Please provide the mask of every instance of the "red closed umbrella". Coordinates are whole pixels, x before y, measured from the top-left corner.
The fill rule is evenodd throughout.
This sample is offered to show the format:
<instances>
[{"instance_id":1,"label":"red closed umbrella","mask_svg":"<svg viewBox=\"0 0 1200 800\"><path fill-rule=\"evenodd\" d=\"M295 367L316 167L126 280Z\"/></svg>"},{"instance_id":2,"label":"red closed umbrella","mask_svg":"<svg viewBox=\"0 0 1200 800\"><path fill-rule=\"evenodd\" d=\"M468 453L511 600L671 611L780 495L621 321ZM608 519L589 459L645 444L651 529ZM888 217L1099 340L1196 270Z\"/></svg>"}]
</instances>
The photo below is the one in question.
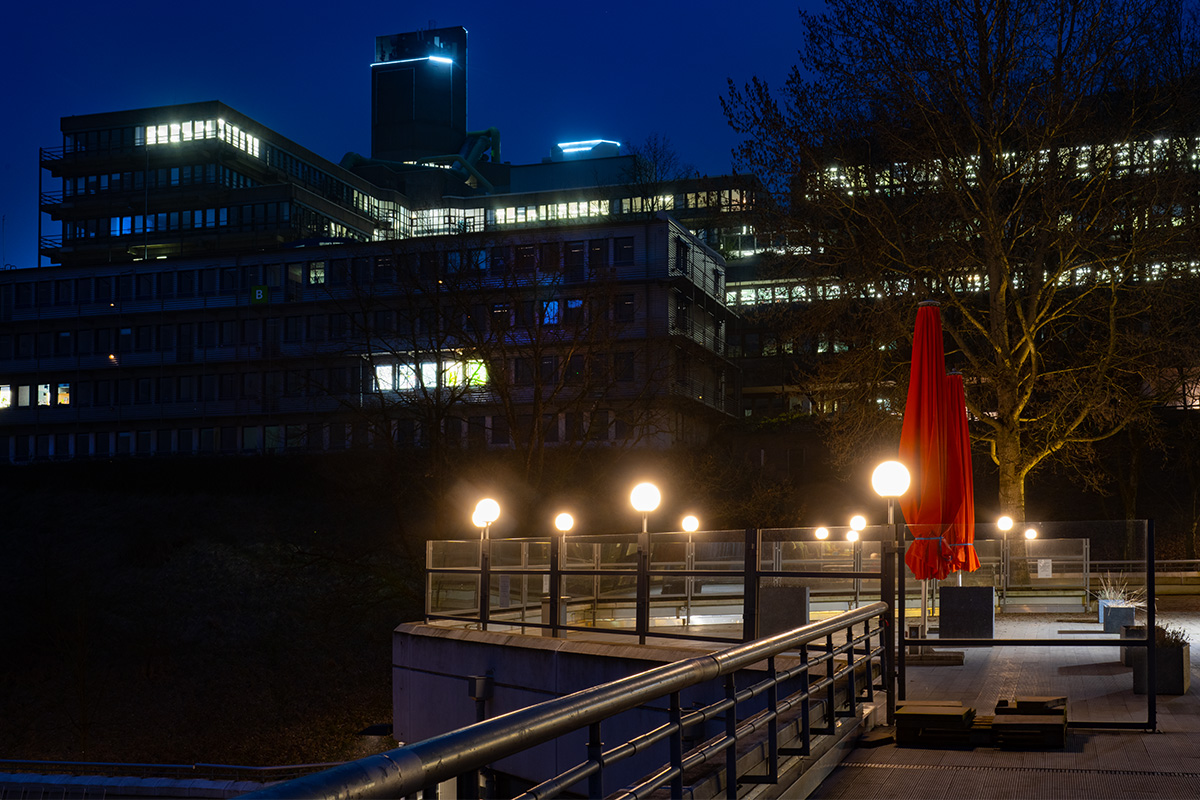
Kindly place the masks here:
<instances>
[{"instance_id":1,"label":"red closed umbrella","mask_svg":"<svg viewBox=\"0 0 1200 800\"><path fill-rule=\"evenodd\" d=\"M944 578L950 571L950 549L941 537L960 510L961 496L951 499L946 492L948 461L947 451L948 431L943 423L946 391L945 364L939 304L929 301L919 304L914 334L910 382L904 415L898 457L908 467L912 480L910 490L900 498L900 506L906 523L914 538L905 555L905 562L919 581Z\"/></svg>"},{"instance_id":2,"label":"red closed umbrella","mask_svg":"<svg viewBox=\"0 0 1200 800\"><path fill-rule=\"evenodd\" d=\"M950 434L947 443L947 493L961 497L959 508L945 537L950 547L950 571L973 572L979 568L980 562L973 543L974 535L974 509L973 476L969 435L965 403L965 391L961 373L952 373L946 377L946 423Z\"/></svg>"}]
</instances>

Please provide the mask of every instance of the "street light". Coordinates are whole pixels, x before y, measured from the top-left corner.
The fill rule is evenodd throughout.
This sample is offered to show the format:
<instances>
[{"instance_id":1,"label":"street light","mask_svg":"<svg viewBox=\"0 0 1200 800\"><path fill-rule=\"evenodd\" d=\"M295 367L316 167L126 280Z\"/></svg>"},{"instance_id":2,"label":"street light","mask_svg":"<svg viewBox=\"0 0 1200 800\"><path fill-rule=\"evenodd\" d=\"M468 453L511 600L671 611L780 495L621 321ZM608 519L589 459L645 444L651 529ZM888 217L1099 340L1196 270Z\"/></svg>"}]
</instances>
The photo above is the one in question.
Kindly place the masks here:
<instances>
[{"instance_id":1,"label":"street light","mask_svg":"<svg viewBox=\"0 0 1200 800\"><path fill-rule=\"evenodd\" d=\"M817 528L814 533L815 533L815 537L819 540L826 540L829 536L829 530L825 527L822 526Z\"/></svg>"},{"instance_id":2,"label":"street light","mask_svg":"<svg viewBox=\"0 0 1200 800\"><path fill-rule=\"evenodd\" d=\"M1008 515L1001 515L996 522L996 526L1002 533L1001 566L1001 604L1003 605L1006 600L1006 588L1008 581L1008 558L1007 535L1014 525L1013 519Z\"/></svg>"},{"instance_id":3,"label":"street light","mask_svg":"<svg viewBox=\"0 0 1200 800\"><path fill-rule=\"evenodd\" d=\"M848 531L846 537L847 541L853 542L858 541L861 531L865 529L866 523L865 517L861 515L854 515L850 521L850 531Z\"/></svg>"},{"instance_id":4,"label":"street light","mask_svg":"<svg viewBox=\"0 0 1200 800\"><path fill-rule=\"evenodd\" d=\"M648 531L648 514L657 509L661 500L661 495L657 487L650 483L644 482L635 486L630 497L633 508L642 514L643 522L643 533Z\"/></svg>"},{"instance_id":5,"label":"street light","mask_svg":"<svg viewBox=\"0 0 1200 800\"><path fill-rule=\"evenodd\" d=\"M899 526L895 522L895 498L903 495L910 487L911 477L908 469L899 461L889 460L881 463L873 470L871 481L872 487L879 496L888 498L888 524L892 529L892 544L881 543L881 567L885 567L885 577L881 582L881 599L885 595L890 606L885 625L888 630L888 686L894 686L896 673L891 656L897 652L895 626L897 614L903 626L905 617L904 565L897 563L898 554L902 552L902 539ZM887 707L887 724L894 724L895 701L893 692L889 688ZM899 698L905 698L904 671L901 665L900 676ZM922 582L922 616L925 608L926 585ZM899 655L903 657L902 637Z\"/></svg>"},{"instance_id":6,"label":"street light","mask_svg":"<svg viewBox=\"0 0 1200 800\"><path fill-rule=\"evenodd\" d=\"M872 473L871 483L875 492L882 497L888 498L888 525L894 525L894 506L895 498L903 495L909 488L911 479L908 469L901 463L897 461L885 461L878 465Z\"/></svg>"},{"instance_id":7,"label":"street light","mask_svg":"<svg viewBox=\"0 0 1200 800\"><path fill-rule=\"evenodd\" d=\"M1031 540L1036 539L1038 535L1038 531L1032 527L1025 530L1024 535L1027 540Z\"/></svg>"},{"instance_id":8,"label":"street light","mask_svg":"<svg viewBox=\"0 0 1200 800\"><path fill-rule=\"evenodd\" d=\"M574 520L571 514L564 512L557 515L554 520L555 529L564 534L568 532L573 528Z\"/></svg>"},{"instance_id":9,"label":"street light","mask_svg":"<svg viewBox=\"0 0 1200 800\"><path fill-rule=\"evenodd\" d=\"M684 532L693 533L699 528L699 521L697 517L693 515L687 515L682 520L681 525Z\"/></svg>"},{"instance_id":10,"label":"street light","mask_svg":"<svg viewBox=\"0 0 1200 800\"><path fill-rule=\"evenodd\" d=\"M650 592L648 571L649 557L648 515L658 507L661 500L661 495L657 487L650 483L646 482L635 485L630 496L632 507L642 514L642 530L638 540L637 603L635 626L637 630L639 644L645 644L649 623Z\"/></svg>"},{"instance_id":11,"label":"street light","mask_svg":"<svg viewBox=\"0 0 1200 800\"><path fill-rule=\"evenodd\" d=\"M472 521L475 526L481 529L481 539L487 539L490 535L490 527L498 518L500 514L500 506L495 500L488 498L484 498L478 502L472 515Z\"/></svg>"}]
</instances>

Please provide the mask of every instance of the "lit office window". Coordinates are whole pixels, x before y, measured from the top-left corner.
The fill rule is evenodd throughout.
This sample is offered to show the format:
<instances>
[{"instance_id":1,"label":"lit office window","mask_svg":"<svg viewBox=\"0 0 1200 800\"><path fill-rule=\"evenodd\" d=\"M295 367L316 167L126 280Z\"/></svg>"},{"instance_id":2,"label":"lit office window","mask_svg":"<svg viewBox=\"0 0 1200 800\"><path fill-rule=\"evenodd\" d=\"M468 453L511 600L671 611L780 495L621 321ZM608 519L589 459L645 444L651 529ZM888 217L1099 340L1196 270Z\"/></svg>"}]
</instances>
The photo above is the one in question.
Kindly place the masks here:
<instances>
[{"instance_id":1,"label":"lit office window","mask_svg":"<svg viewBox=\"0 0 1200 800\"><path fill-rule=\"evenodd\" d=\"M376 365L375 370L376 391L393 391L395 387L395 382L394 367L391 365Z\"/></svg>"},{"instance_id":2,"label":"lit office window","mask_svg":"<svg viewBox=\"0 0 1200 800\"><path fill-rule=\"evenodd\" d=\"M70 385L67 383L59 383L57 386L57 390L56 401L57 405L70 405Z\"/></svg>"},{"instance_id":3,"label":"lit office window","mask_svg":"<svg viewBox=\"0 0 1200 800\"><path fill-rule=\"evenodd\" d=\"M51 397L50 384L40 384L38 387L38 391L37 402L39 406L49 406L51 403Z\"/></svg>"},{"instance_id":4,"label":"lit office window","mask_svg":"<svg viewBox=\"0 0 1200 800\"><path fill-rule=\"evenodd\" d=\"M12 392L11 385L0 385L0 409L12 407Z\"/></svg>"}]
</instances>

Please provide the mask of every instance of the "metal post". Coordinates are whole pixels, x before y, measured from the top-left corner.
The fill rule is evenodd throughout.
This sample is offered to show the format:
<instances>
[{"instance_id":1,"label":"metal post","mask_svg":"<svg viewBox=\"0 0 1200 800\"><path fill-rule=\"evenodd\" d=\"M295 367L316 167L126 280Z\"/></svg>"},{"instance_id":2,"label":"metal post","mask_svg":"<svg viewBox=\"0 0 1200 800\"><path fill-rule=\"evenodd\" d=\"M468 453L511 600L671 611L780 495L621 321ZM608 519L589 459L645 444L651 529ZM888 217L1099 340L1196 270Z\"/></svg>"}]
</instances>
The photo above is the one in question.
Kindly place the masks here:
<instances>
[{"instance_id":1,"label":"metal post","mask_svg":"<svg viewBox=\"0 0 1200 800\"><path fill-rule=\"evenodd\" d=\"M900 525L895 525L896 535L897 558L896 565L898 606L896 627L897 643L896 657L897 661L897 701L904 701L906 697L906 565L904 559L903 537Z\"/></svg>"},{"instance_id":2,"label":"metal post","mask_svg":"<svg viewBox=\"0 0 1200 800\"><path fill-rule=\"evenodd\" d=\"M768 688L767 704L770 721L767 729L768 737L768 758L766 782L770 784L778 784L779 776L778 717L778 686L774 656L768 658L768 677L771 682Z\"/></svg>"},{"instance_id":3,"label":"metal post","mask_svg":"<svg viewBox=\"0 0 1200 800\"><path fill-rule=\"evenodd\" d=\"M550 592L549 607L551 619L549 624L552 637L558 637L561 614L560 604L561 590L561 574L560 561L565 542L565 533L560 533L551 536L550 545L550 562L549 566Z\"/></svg>"},{"instance_id":4,"label":"metal post","mask_svg":"<svg viewBox=\"0 0 1200 800\"><path fill-rule=\"evenodd\" d=\"M683 798L682 762L683 746L683 730L681 724L680 692L672 692L670 698L669 718L674 731L670 739L670 755L671 767L676 772L671 782L671 797Z\"/></svg>"},{"instance_id":5,"label":"metal post","mask_svg":"<svg viewBox=\"0 0 1200 800\"><path fill-rule=\"evenodd\" d=\"M759 555L761 543L761 530L753 528L745 530L744 560L743 615L743 642L750 642L758 637L757 611L758 607L758 590L760 571Z\"/></svg>"},{"instance_id":6,"label":"metal post","mask_svg":"<svg viewBox=\"0 0 1200 800\"><path fill-rule=\"evenodd\" d=\"M638 539L636 608L635 609L635 624L639 639L639 644L645 644L649 628L650 612L650 593L648 569L649 563L649 540L647 520L647 515L643 513L643 522L642 531Z\"/></svg>"},{"instance_id":7,"label":"metal post","mask_svg":"<svg viewBox=\"0 0 1200 800\"><path fill-rule=\"evenodd\" d=\"M862 539L854 541L852 552L853 556L852 561L852 570L857 573L862 571ZM861 578L855 578L853 582L854 600L853 608L858 608L860 604L861 582Z\"/></svg>"},{"instance_id":8,"label":"metal post","mask_svg":"<svg viewBox=\"0 0 1200 800\"><path fill-rule=\"evenodd\" d=\"M1154 520L1148 520L1145 534L1146 566L1145 582L1147 595L1147 629L1146 634L1149 641L1146 652L1147 680L1147 726L1149 730L1157 731L1157 686L1156 621L1155 606L1156 600L1154 538ZM1189 668L1185 663L1184 668Z\"/></svg>"},{"instance_id":9,"label":"metal post","mask_svg":"<svg viewBox=\"0 0 1200 800\"><path fill-rule=\"evenodd\" d=\"M480 613L481 629L487 632L490 614L490 553L491 547L490 538L485 531L481 538L480 567Z\"/></svg>"},{"instance_id":10,"label":"metal post","mask_svg":"<svg viewBox=\"0 0 1200 800\"><path fill-rule=\"evenodd\" d=\"M726 778L725 795L728 800L736 800L738 783L737 778L737 762L736 729L737 718L735 678L733 674L727 674L725 678L725 696L730 705L725 712L725 726L726 746L725 750L726 770Z\"/></svg>"},{"instance_id":11,"label":"metal post","mask_svg":"<svg viewBox=\"0 0 1200 800\"><path fill-rule=\"evenodd\" d=\"M694 589L694 578L691 573L695 570L695 551L693 537L690 533L687 538L685 557L685 571L687 575L685 582L685 624L690 627L691 623L691 617L692 597Z\"/></svg>"},{"instance_id":12,"label":"metal post","mask_svg":"<svg viewBox=\"0 0 1200 800\"><path fill-rule=\"evenodd\" d=\"M888 608L883 621L884 673L884 683L886 695L886 720L888 725L894 724L896 679L896 582L895 577L897 548L894 541L882 541L881 546L881 600L887 604Z\"/></svg>"},{"instance_id":13,"label":"metal post","mask_svg":"<svg viewBox=\"0 0 1200 800\"><path fill-rule=\"evenodd\" d=\"M589 725L589 740L587 746L587 757L589 761L598 764L599 768L588 778L588 791L590 797L601 798L605 796L603 789L603 743L601 739L600 723L596 722Z\"/></svg>"}]
</instances>

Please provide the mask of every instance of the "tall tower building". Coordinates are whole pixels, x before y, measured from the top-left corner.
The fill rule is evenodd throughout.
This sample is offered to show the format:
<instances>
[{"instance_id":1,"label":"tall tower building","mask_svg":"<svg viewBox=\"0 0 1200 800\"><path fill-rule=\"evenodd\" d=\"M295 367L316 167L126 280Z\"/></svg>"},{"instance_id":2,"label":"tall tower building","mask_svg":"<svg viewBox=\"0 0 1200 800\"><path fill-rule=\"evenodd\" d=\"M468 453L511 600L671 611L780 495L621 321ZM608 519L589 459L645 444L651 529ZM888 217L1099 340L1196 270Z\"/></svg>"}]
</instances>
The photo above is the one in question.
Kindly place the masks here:
<instances>
[{"instance_id":1,"label":"tall tower building","mask_svg":"<svg viewBox=\"0 0 1200 800\"><path fill-rule=\"evenodd\" d=\"M376 61L371 65L372 85L372 158L400 161L457 153L464 142L466 134L467 31L461 26L376 37Z\"/></svg>"}]
</instances>

